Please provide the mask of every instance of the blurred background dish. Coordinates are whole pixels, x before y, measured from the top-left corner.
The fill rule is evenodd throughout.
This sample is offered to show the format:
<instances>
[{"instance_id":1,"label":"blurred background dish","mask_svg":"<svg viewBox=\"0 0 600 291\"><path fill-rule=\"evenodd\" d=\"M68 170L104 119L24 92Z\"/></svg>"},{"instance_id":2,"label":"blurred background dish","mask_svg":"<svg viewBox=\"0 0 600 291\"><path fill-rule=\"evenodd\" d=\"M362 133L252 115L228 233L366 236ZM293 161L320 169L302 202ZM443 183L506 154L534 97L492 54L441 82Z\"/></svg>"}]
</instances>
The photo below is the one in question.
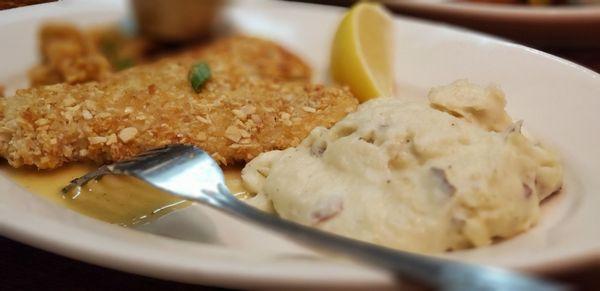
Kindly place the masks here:
<instances>
[{"instance_id":1,"label":"blurred background dish","mask_svg":"<svg viewBox=\"0 0 600 291\"><path fill-rule=\"evenodd\" d=\"M459 1L437 0L379 0L390 9L399 14L428 19L466 27L475 30L497 35L521 43L538 48L587 48L591 47L600 48L600 6L597 0L582 1L562 1L563 5L521 5L516 3L524 3L527 1L511 0L477 0ZM304 2L324 3L338 5L350 5L357 0L312 0ZM529 4L537 4L560 3L555 1L537 0L529 0Z\"/></svg>"}]
</instances>

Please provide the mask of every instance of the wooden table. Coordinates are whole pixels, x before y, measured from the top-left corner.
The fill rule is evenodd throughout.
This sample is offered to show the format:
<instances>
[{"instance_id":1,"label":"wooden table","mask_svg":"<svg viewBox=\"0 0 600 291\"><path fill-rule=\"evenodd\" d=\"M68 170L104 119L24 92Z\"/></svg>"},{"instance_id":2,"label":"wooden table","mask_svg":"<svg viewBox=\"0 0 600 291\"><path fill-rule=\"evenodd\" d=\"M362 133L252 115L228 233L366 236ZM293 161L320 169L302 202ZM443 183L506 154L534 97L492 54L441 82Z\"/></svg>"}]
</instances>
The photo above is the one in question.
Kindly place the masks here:
<instances>
[{"instance_id":1,"label":"wooden table","mask_svg":"<svg viewBox=\"0 0 600 291\"><path fill-rule=\"evenodd\" d=\"M0 289L5 290L36 290L40 289L49 290L148 290L216 290L214 287L192 285L166 281L126 273L100 267L70 259L40 250L0 236ZM596 264L573 269L569 271L548 275L554 279L571 284L582 290L600 290L600 261ZM539 48L545 51L573 61L596 71L600 73L600 49L579 49L575 50L563 49ZM348 2L343 0L338 3L343 4ZM306 2L320 2L318 0Z\"/></svg>"}]
</instances>

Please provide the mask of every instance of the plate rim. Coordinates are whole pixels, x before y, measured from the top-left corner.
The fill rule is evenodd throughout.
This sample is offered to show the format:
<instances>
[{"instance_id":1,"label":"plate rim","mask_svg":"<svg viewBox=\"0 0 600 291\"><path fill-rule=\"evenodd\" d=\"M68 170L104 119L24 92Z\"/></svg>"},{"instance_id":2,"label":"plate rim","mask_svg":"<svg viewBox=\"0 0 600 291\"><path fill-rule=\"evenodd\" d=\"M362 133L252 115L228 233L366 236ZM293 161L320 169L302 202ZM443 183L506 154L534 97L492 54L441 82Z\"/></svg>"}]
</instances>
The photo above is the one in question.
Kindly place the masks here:
<instances>
[{"instance_id":1,"label":"plate rim","mask_svg":"<svg viewBox=\"0 0 600 291\"><path fill-rule=\"evenodd\" d=\"M575 19L582 22L600 20L600 5L570 6L533 7L487 3L457 2L408 0L409 1L387 0L381 2L394 9L408 9L416 11L424 11L443 13L461 13L463 17L484 17L508 20L524 20L528 22L534 22L550 20L557 22L571 22Z\"/></svg>"}]
</instances>

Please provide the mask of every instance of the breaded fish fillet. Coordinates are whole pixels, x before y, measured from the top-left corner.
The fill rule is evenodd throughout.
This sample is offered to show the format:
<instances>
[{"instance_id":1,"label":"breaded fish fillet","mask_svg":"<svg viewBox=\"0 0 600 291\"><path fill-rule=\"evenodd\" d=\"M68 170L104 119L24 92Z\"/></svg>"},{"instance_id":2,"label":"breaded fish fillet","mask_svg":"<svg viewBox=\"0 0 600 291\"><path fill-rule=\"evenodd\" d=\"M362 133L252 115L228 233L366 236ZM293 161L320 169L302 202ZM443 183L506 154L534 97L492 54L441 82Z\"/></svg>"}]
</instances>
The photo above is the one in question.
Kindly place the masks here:
<instances>
[{"instance_id":1,"label":"breaded fish fillet","mask_svg":"<svg viewBox=\"0 0 600 291\"><path fill-rule=\"evenodd\" d=\"M103 81L72 85L62 84L19 90L15 96L3 98L0 104L0 153L13 166L33 165L42 169L55 168L72 161L91 161L102 163L125 159L146 150L167 144L186 143L197 145L210 153L222 164L249 160L263 152L295 146L316 126L330 126L356 108L357 102L347 89L309 84L310 70L301 60L272 42L254 38L238 36L221 40L208 46L150 64L138 66L109 76ZM194 92L188 79L189 68L198 61L207 62L213 74L198 94Z\"/></svg>"}]
</instances>

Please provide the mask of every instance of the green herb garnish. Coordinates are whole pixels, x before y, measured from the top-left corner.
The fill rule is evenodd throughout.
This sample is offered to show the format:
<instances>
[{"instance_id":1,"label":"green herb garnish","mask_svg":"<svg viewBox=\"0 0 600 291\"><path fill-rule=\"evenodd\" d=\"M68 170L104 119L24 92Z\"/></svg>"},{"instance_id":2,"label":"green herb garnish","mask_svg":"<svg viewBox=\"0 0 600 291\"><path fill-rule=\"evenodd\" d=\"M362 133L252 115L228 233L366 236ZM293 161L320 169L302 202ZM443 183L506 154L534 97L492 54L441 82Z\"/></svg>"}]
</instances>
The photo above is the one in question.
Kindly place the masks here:
<instances>
[{"instance_id":1,"label":"green herb garnish","mask_svg":"<svg viewBox=\"0 0 600 291\"><path fill-rule=\"evenodd\" d=\"M135 64L134 60L130 58L121 58L123 59L118 59L113 62L113 65L117 71L123 70L128 68L134 66Z\"/></svg>"},{"instance_id":2,"label":"green herb garnish","mask_svg":"<svg viewBox=\"0 0 600 291\"><path fill-rule=\"evenodd\" d=\"M202 88L204 84L211 76L211 71L207 63L202 62L194 65L190 69L188 77L192 87L197 94Z\"/></svg>"},{"instance_id":3,"label":"green herb garnish","mask_svg":"<svg viewBox=\"0 0 600 291\"><path fill-rule=\"evenodd\" d=\"M112 57L116 55L117 55L118 50L118 46L117 42L113 39L107 37L103 37L101 41L100 48L103 54L108 57Z\"/></svg>"},{"instance_id":4,"label":"green herb garnish","mask_svg":"<svg viewBox=\"0 0 600 291\"><path fill-rule=\"evenodd\" d=\"M135 60L132 58L126 56L122 56L122 43L118 39L114 37L104 36L101 42L100 48L102 53L107 59L111 64L114 70L118 71L126 69L135 65Z\"/></svg>"}]
</instances>

